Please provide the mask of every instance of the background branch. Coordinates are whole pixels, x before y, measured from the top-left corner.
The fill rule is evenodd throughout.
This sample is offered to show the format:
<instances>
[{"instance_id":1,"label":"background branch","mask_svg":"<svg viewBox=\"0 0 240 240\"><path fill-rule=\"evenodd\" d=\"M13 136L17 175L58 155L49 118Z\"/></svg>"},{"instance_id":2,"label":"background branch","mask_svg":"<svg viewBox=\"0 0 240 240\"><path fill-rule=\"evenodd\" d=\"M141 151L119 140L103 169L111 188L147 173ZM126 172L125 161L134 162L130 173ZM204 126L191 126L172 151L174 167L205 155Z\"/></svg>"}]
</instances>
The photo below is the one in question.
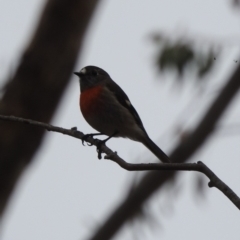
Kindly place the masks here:
<instances>
[{"instance_id":1,"label":"background branch","mask_svg":"<svg viewBox=\"0 0 240 240\"><path fill-rule=\"evenodd\" d=\"M88 239L95 240L99 240L103 239L107 240L112 238L128 219L132 218L141 208L145 201L156 191L168 181L173 180L176 176L177 172L167 172L165 171L160 174L157 172L153 172L146 174L140 182L135 188L111 214L98 230ZM213 131L216 124L230 102L236 94L240 86L240 68L239 66L227 82L218 96L209 108L200 123L189 137L176 148L170 156L171 162L185 162L204 142Z\"/></svg>"},{"instance_id":2,"label":"background branch","mask_svg":"<svg viewBox=\"0 0 240 240\"><path fill-rule=\"evenodd\" d=\"M79 0L48 0L33 38L23 55L14 77L7 85L3 96L0 103L0 114L7 115L15 115L26 118L37 119L44 122L50 122L55 110L73 71L73 68L83 41L84 34L98 1L96 0L83 1ZM10 195L19 177L24 169L31 161L43 138L44 131L42 128L28 127L22 124L11 124L1 121L0 126L1 137L0 140L0 153L1 157L0 162L0 216L2 215Z\"/></svg>"}]
</instances>

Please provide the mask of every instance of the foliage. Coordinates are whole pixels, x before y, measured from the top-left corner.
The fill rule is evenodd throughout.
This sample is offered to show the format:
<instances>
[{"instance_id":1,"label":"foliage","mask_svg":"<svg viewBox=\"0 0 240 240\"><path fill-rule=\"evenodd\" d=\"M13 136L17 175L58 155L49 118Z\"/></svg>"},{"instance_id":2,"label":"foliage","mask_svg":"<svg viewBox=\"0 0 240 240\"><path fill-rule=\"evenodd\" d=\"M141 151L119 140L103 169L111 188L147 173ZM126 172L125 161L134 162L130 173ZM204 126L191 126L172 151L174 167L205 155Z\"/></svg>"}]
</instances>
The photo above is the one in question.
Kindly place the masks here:
<instances>
[{"instance_id":1,"label":"foliage","mask_svg":"<svg viewBox=\"0 0 240 240\"><path fill-rule=\"evenodd\" d=\"M192 70L196 73L199 80L203 78L212 71L216 62L217 57L218 53L212 44L208 44L203 46L199 46L198 42L192 40L179 38L175 40L171 40L166 36L162 34L154 34L152 37L157 46L157 51L156 64L159 70L159 71L163 72L167 70L175 70L180 78L177 79L181 79L186 72Z\"/></svg>"}]
</instances>

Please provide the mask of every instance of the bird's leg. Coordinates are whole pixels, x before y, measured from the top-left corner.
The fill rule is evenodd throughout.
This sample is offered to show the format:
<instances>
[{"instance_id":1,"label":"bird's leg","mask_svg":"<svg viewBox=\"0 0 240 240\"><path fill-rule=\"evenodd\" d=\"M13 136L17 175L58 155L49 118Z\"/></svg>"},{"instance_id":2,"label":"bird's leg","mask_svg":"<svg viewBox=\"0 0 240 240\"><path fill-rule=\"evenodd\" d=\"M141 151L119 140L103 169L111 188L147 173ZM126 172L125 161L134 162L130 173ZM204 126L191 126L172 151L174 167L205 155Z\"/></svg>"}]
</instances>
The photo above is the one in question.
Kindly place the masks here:
<instances>
[{"instance_id":1,"label":"bird's leg","mask_svg":"<svg viewBox=\"0 0 240 240\"><path fill-rule=\"evenodd\" d=\"M82 138L82 145L85 146L84 143L84 141L86 141L88 137L98 136L101 135L106 135L102 133L94 133L92 134L85 134ZM94 144L88 143L87 142L88 146L92 146Z\"/></svg>"},{"instance_id":2,"label":"bird's leg","mask_svg":"<svg viewBox=\"0 0 240 240\"><path fill-rule=\"evenodd\" d=\"M104 144L113 137L118 134L118 131L115 131L114 133L104 140L100 140L98 144L97 145L98 159L101 159L102 149L101 151L101 146Z\"/></svg>"}]
</instances>

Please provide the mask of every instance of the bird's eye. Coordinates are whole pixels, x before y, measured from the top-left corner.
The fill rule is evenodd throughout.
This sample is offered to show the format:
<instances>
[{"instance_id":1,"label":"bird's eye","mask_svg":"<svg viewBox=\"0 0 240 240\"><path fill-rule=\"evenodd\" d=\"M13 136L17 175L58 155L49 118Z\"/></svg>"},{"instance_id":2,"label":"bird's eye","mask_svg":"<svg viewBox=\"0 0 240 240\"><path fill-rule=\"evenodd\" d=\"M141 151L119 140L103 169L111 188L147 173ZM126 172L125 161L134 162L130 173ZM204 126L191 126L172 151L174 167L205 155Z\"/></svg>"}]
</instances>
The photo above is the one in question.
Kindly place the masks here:
<instances>
[{"instance_id":1,"label":"bird's eye","mask_svg":"<svg viewBox=\"0 0 240 240\"><path fill-rule=\"evenodd\" d=\"M97 76L98 74L99 73L95 70L92 70L92 74L93 76Z\"/></svg>"}]
</instances>

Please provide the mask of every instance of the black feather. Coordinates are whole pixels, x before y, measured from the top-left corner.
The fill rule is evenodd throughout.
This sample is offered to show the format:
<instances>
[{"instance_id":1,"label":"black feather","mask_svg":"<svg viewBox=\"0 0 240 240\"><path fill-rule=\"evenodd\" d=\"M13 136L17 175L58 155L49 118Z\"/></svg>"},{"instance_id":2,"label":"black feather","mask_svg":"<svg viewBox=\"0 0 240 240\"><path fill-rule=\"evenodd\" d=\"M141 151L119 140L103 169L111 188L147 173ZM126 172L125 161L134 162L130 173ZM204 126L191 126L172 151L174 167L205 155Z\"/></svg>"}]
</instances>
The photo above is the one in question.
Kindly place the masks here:
<instances>
[{"instance_id":1,"label":"black feather","mask_svg":"<svg viewBox=\"0 0 240 240\"><path fill-rule=\"evenodd\" d=\"M130 114L131 113L135 120L138 126L146 133L145 129L144 128L143 124L137 112L133 106L132 105L128 97L122 89L113 81L110 82L112 83L107 83L107 88L114 93L117 99L122 106L129 110ZM129 102L130 104L126 103Z\"/></svg>"}]
</instances>

